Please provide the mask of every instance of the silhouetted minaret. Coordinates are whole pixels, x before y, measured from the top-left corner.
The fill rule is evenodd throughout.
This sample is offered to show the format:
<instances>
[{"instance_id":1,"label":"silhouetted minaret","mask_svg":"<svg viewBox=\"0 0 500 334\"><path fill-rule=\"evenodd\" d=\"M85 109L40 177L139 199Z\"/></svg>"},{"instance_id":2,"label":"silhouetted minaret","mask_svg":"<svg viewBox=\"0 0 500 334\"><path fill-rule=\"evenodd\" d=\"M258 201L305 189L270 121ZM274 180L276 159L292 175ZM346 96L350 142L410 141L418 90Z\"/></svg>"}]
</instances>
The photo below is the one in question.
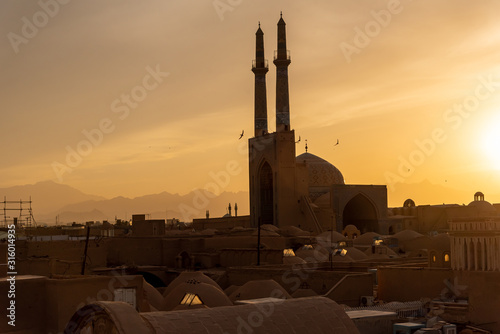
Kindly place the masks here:
<instances>
[{"instance_id":1,"label":"silhouetted minaret","mask_svg":"<svg viewBox=\"0 0 500 334\"><path fill-rule=\"evenodd\" d=\"M278 48L275 52L274 63L276 67L276 132L288 131L290 130L289 103L288 74L288 67L291 61L286 45L286 25L280 13L280 19L278 23Z\"/></svg>"},{"instance_id":2,"label":"silhouetted minaret","mask_svg":"<svg viewBox=\"0 0 500 334\"><path fill-rule=\"evenodd\" d=\"M265 77L268 70L268 65L264 55L264 34L260 27L260 21L259 23L259 27L256 33L256 56L252 66L252 70L255 75L255 98L254 102L255 118L255 137L268 133L267 114L266 78Z\"/></svg>"}]
</instances>

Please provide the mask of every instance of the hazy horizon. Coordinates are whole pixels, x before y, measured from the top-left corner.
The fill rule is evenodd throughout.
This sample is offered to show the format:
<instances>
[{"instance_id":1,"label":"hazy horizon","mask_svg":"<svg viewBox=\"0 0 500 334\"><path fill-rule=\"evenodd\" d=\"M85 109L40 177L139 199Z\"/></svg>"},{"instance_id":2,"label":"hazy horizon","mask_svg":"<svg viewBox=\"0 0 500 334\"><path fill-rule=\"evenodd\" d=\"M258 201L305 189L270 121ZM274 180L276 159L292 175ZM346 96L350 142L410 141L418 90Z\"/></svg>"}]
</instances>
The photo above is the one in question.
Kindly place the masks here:
<instances>
[{"instance_id":1,"label":"hazy horizon","mask_svg":"<svg viewBox=\"0 0 500 334\"><path fill-rule=\"evenodd\" d=\"M249 2L203 1L195 5L183 2L154 0L143 2L124 0L107 2L43 0L38 2L24 1L4 1L0 3L2 35L0 60L3 65L0 98L4 101L3 120L0 136L4 144L0 188L51 180L73 187L86 193L110 198L118 196L135 197L163 192L185 194L197 188L225 191L248 191L247 141L253 134L253 74L250 70L255 54L255 32L260 22L265 35L265 56L271 62L267 80L269 129L274 132L275 70L272 60L276 44L276 26L281 10L287 25L287 44L292 60L289 71L291 126L300 142L296 146L297 155L303 153L306 138L311 153L328 160L341 171L347 184L388 184L389 202L404 184L417 184L426 180L433 184L470 193L482 191L490 202L500 202L500 113L500 23L495 16L500 4L492 0L475 2L445 0L430 4L414 1L317 1L313 4L300 1ZM238 141L242 129L245 135Z\"/></svg>"}]
</instances>

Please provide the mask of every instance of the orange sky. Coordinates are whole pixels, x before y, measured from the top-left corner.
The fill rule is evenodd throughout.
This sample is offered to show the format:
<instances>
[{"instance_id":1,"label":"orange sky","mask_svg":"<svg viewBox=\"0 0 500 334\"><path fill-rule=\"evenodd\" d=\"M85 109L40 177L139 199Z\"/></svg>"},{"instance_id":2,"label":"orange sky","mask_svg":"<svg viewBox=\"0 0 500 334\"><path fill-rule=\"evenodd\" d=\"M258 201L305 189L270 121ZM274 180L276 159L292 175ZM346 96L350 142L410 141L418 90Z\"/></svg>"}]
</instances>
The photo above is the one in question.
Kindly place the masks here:
<instances>
[{"instance_id":1,"label":"orange sky","mask_svg":"<svg viewBox=\"0 0 500 334\"><path fill-rule=\"evenodd\" d=\"M121 195L131 197L164 191L183 194L208 184L231 164L233 172L228 183L220 186L220 190L235 191L248 189L246 141L253 132L253 74L250 69L254 57L255 31L260 20L265 36L266 57L271 60L276 46L276 25L281 9L287 24L288 46L293 62L289 67L291 124L303 141L297 146L297 155L304 151L304 139L308 140L310 152L330 161L341 170L347 183L388 184L389 201L403 183L429 182L472 193L481 189L491 202L500 202L500 166L500 112L500 22L497 17L500 2L455 0L437 1L300 1L296 0L250 1L207 0L194 2L154 0L70 1L55 0L29 1L0 1L1 42L0 48L2 117L0 136L2 150L0 187L55 180L89 193L109 197ZM267 75L269 122L273 131L275 69L272 64ZM79 149L83 153L68 160L68 151ZM136 99L127 102L122 94L135 94ZM93 143L86 138L85 131L91 134ZM244 128L245 138L237 140ZM341 145L332 147L338 138Z\"/></svg>"}]
</instances>

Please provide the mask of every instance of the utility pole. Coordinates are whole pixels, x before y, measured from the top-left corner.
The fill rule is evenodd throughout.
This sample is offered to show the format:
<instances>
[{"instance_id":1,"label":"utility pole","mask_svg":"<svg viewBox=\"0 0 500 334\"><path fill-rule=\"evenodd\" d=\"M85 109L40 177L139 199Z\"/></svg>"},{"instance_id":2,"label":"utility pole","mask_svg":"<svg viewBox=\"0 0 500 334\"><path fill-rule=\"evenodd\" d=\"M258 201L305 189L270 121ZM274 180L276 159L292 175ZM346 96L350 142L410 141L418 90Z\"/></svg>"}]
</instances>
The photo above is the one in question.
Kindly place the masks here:
<instances>
[{"instance_id":1,"label":"utility pole","mask_svg":"<svg viewBox=\"0 0 500 334\"><path fill-rule=\"evenodd\" d=\"M85 244L84 253L82 264L81 275L84 275L85 269L86 260L87 256L88 245L90 230L90 226L88 225L87 227L86 240Z\"/></svg>"}]
</instances>

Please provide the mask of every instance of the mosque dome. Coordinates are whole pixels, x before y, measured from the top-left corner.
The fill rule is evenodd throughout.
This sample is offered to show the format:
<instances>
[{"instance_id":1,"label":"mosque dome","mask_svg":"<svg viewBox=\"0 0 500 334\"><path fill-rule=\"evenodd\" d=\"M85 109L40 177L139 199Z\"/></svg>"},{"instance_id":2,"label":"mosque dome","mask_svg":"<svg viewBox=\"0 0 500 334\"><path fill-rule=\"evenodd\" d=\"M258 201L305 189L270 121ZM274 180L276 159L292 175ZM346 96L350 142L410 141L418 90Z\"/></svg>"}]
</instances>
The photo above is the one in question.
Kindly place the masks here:
<instances>
[{"instance_id":1,"label":"mosque dome","mask_svg":"<svg viewBox=\"0 0 500 334\"><path fill-rule=\"evenodd\" d=\"M331 185L344 184L344 179L342 174L334 165L323 159L313 154L306 152L296 157L296 163L305 163L308 173L308 182L310 194L313 200L316 198L329 191Z\"/></svg>"}]
</instances>

